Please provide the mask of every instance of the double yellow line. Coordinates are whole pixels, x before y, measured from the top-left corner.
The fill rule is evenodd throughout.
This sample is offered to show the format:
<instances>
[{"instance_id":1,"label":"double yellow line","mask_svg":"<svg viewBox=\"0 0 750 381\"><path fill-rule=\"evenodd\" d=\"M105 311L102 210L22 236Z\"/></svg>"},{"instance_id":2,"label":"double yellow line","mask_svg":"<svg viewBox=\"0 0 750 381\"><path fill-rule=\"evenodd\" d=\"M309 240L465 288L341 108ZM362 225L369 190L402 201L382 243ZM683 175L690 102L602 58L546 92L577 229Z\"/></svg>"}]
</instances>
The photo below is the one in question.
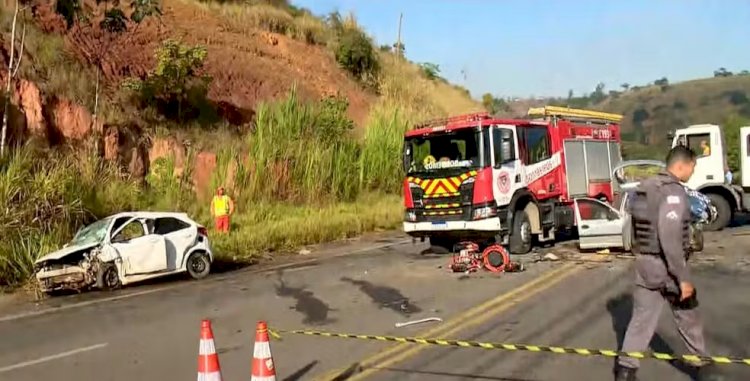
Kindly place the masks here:
<instances>
[{"instance_id":1,"label":"double yellow line","mask_svg":"<svg viewBox=\"0 0 750 381\"><path fill-rule=\"evenodd\" d=\"M439 326L421 333L417 337L441 337L446 338L462 330L476 326L525 301L565 279L578 271L581 267L569 263L550 271L528 283L505 294L500 295L470 309ZM427 348L427 346L416 346L408 344L397 344L358 361L359 366L364 370L360 373L347 377L347 381L361 380L375 373L379 370L390 366L407 359ZM316 378L315 381L329 381L334 379L339 375L347 371L346 367L331 371Z\"/></svg>"}]
</instances>

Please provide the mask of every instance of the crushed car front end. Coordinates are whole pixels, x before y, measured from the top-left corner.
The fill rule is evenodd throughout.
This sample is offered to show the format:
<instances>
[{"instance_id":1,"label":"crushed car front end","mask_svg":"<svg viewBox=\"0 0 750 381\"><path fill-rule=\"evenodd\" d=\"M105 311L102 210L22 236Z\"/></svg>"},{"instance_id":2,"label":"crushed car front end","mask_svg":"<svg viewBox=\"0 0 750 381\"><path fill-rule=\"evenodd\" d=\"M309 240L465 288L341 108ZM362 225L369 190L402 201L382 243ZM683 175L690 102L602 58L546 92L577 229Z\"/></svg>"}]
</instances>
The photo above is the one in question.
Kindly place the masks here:
<instances>
[{"instance_id":1,"label":"crushed car front end","mask_svg":"<svg viewBox=\"0 0 750 381\"><path fill-rule=\"evenodd\" d=\"M94 246L71 251L62 255L54 253L39 259L36 264L36 272L35 276L43 292L49 292L65 290L80 291L88 288L92 286L96 283L96 274L98 261L96 258L98 251L98 247Z\"/></svg>"}]
</instances>

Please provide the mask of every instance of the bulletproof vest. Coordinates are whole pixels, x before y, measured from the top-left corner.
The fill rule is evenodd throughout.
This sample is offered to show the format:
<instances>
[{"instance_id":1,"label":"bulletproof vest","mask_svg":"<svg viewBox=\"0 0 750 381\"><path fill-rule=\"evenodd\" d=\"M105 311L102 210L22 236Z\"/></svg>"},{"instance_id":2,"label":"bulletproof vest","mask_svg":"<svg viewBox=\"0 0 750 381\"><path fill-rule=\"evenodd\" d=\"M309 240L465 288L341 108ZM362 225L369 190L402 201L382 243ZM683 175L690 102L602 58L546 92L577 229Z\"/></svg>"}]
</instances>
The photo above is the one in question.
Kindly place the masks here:
<instances>
[{"instance_id":1,"label":"bulletproof vest","mask_svg":"<svg viewBox=\"0 0 750 381\"><path fill-rule=\"evenodd\" d=\"M633 198L630 204L630 211L632 218L633 238L633 250L635 253L648 254L661 254L662 252L658 233L659 205L666 195L662 191L662 187L670 183L679 184L668 176L662 175L658 175L642 182L639 187L635 190ZM689 213L684 213L685 219L681 221L682 227L682 239L683 245L687 252L689 248Z\"/></svg>"}]
</instances>

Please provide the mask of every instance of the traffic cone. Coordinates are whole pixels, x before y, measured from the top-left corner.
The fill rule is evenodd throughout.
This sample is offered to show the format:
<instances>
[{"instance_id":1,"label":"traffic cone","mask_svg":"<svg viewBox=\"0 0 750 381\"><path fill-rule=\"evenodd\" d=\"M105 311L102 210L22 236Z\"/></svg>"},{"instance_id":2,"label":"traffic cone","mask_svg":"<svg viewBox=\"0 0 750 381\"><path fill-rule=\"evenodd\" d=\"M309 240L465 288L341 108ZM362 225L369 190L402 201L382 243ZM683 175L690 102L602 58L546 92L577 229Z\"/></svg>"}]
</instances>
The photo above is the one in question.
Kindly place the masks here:
<instances>
[{"instance_id":1,"label":"traffic cone","mask_svg":"<svg viewBox=\"0 0 750 381\"><path fill-rule=\"evenodd\" d=\"M198 363L198 372L197 381L222 381L222 380L218 356L216 352L210 320L202 320L201 324Z\"/></svg>"},{"instance_id":2,"label":"traffic cone","mask_svg":"<svg viewBox=\"0 0 750 381\"><path fill-rule=\"evenodd\" d=\"M253 359L251 381L276 381L276 375L269 342L268 329L266 322L261 321L257 323L255 344L254 347L254 355Z\"/></svg>"}]
</instances>

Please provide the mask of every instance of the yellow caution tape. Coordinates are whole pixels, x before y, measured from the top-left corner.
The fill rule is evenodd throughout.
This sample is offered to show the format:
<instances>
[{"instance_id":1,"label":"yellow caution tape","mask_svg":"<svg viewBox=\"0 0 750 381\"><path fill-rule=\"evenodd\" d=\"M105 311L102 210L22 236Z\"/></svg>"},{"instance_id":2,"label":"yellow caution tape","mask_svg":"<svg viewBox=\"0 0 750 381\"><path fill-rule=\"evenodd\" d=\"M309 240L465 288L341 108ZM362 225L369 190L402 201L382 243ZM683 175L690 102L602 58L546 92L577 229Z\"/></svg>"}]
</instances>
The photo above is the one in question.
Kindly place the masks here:
<instances>
[{"instance_id":1,"label":"yellow caution tape","mask_svg":"<svg viewBox=\"0 0 750 381\"><path fill-rule=\"evenodd\" d=\"M272 331L269 327L269 332L275 332L273 336L277 337L281 334L291 334L337 338L384 341L403 343L411 343L425 345L462 347L471 347L492 350L521 351L534 352L547 352L557 354L567 354L584 356L625 357L631 357L641 359L653 359L665 361L681 360L694 363L700 362L722 364L742 364L750 366L750 358L740 358L724 356L709 356L683 355L652 352L624 352L611 350L578 348L551 346L517 344L497 343L457 340L386 336L380 335L365 335L336 333L308 330L278 330Z\"/></svg>"}]
</instances>

